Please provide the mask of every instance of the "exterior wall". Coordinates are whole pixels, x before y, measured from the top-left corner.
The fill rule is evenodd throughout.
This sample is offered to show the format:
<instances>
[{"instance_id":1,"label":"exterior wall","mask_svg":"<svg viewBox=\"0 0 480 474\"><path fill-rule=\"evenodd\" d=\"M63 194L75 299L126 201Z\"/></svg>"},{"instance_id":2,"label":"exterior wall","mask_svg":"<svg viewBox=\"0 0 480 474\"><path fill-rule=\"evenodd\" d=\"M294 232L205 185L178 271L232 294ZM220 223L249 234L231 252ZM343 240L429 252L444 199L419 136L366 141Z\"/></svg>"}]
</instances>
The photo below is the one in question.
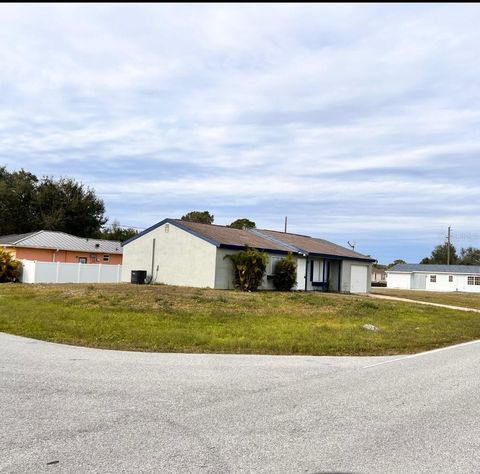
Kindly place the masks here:
<instances>
[{"instance_id":1,"label":"exterior wall","mask_svg":"<svg viewBox=\"0 0 480 474\"><path fill-rule=\"evenodd\" d=\"M411 273L389 273L388 271L387 276L387 288L406 289L411 289Z\"/></svg>"},{"instance_id":2,"label":"exterior wall","mask_svg":"<svg viewBox=\"0 0 480 474\"><path fill-rule=\"evenodd\" d=\"M231 261L225 257L228 255L240 252L240 250L233 250L221 248L217 248L216 257L215 288L222 289L233 289L233 269ZM304 289L305 275L305 271L304 258L297 258L297 285L293 289ZM268 266L260 288L261 290L274 290L273 279L269 275ZM268 253L269 263L271 263L271 257L285 257L285 255L279 254Z\"/></svg>"},{"instance_id":3,"label":"exterior wall","mask_svg":"<svg viewBox=\"0 0 480 474\"><path fill-rule=\"evenodd\" d=\"M367 267L367 277L366 286L367 292L371 292L371 282L372 268L372 264L366 263L360 260L341 260L341 283L340 292L351 292L351 269L352 265L361 266Z\"/></svg>"},{"instance_id":4,"label":"exterior wall","mask_svg":"<svg viewBox=\"0 0 480 474\"><path fill-rule=\"evenodd\" d=\"M216 247L212 244L181 229L172 224L166 223L159 227L125 245L123 249L122 282L131 282L131 270L147 270L147 277L154 283L161 283L173 285L214 288L215 284Z\"/></svg>"},{"instance_id":5,"label":"exterior wall","mask_svg":"<svg viewBox=\"0 0 480 474\"><path fill-rule=\"evenodd\" d=\"M118 254L114 254L87 252L77 252L60 250L58 252L51 249L43 249L18 247L14 249L16 259L46 262L78 263L79 263L79 257L83 257L87 258L87 263L96 263L108 265L122 265L122 255ZM103 256L108 254L110 258L109 262L103 262ZM92 255L96 255L96 261L92 262Z\"/></svg>"}]
</instances>

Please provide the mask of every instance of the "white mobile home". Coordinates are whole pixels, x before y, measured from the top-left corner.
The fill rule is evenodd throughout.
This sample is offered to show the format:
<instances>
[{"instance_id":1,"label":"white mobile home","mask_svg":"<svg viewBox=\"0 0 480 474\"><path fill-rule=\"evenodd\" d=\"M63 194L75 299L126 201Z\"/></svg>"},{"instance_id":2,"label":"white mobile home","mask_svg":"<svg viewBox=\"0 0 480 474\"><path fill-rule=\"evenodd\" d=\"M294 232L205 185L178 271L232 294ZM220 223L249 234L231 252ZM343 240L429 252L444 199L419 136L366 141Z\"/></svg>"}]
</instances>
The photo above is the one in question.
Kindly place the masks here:
<instances>
[{"instance_id":1,"label":"white mobile home","mask_svg":"<svg viewBox=\"0 0 480 474\"><path fill-rule=\"evenodd\" d=\"M437 291L452 292L456 291L467 292L480 292L480 266L460 265L407 264L398 264L387 270L387 287L399 289L412 289L430 291Z\"/></svg>"},{"instance_id":2,"label":"white mobile home","mask_svg":"<svg viewBox=\"0 0 480 474\"><path fill-rule=\"evenodd\" d=\"M230 260L225 256L242 250L247 246L264 251L269 255L269 265L262 285L263 289L273 289L272 276L276 261L290 253L295 257L297 265L297 290L326 290L361 293L369 292L371 283L371 265L375 260L327 241L302 235L266 230L253 229L243 230L216 225L195 223L173 219L165 219L123 243L122 281L130 282L132 271L146 271L148 282L169 284L173 285L227 289L233 288L233 268Z\"/></svg>"}]
</instances>

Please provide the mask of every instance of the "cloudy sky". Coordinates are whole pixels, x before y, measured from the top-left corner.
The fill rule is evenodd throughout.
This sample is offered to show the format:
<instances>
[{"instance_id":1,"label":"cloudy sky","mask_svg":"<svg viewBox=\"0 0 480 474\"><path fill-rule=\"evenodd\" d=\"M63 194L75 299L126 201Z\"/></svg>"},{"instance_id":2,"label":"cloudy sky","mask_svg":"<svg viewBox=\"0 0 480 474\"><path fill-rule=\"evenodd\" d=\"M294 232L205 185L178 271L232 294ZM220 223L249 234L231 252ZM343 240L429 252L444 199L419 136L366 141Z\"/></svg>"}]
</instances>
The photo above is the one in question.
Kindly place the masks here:
<instances>
[{"instance_id":1,"label":"cloudy sky","mask_svg":"<svg viewBox=\"0 0 480 474\"><path fill-rule=\"evenodd\" d=\"M387 263L398 257L413 262L430 253L433 246L443 242L449 224L457 247L480 244L479 204L480 200L480 7L476 5L83 5L0 5L0 163L11 170L25 168L37 175L71 176L94 188L106 204L108 216L126 225L144 228L166 217L178 217L191 210L209 210L220 225L245 216L255 221L258 227L282 229L285 214L289 216L289 230L330 239L345 246L347 240L356 241L356 249Z\"/></svg>"}]
</instances>

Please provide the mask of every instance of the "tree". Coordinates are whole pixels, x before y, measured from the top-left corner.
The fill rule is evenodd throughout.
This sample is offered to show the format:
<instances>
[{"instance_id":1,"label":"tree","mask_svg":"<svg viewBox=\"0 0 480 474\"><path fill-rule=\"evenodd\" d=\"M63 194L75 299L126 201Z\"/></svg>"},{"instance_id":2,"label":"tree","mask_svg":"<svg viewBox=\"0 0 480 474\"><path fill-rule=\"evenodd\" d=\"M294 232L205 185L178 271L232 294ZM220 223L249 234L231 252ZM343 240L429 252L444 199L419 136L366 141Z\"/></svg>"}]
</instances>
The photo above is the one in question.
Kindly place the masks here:
<instances>
[{"instance_id":1,"label":"tree","mask_svg":"<svg viewBox=\"0 0 480 474\"><path fill-rule=\"evenodd\" d=\"M450 264L457 264L459 260L455 247L451 244L446 243L442 245L437 245L432 252L430 257L427 257L421 260L420 264L447 264L447 253L448 245L450 245Z\"/></svg>"},{"instance_id":2,"label":"tree","mask_svg":"<svg viewBox=\"0 0 480 474\"><path fill-rule=\"evenodd\" d=\"M264 276L268 262L268 255L264 252L246 246L245 250L223 257L230 259L233 265L234 271L234 284L235 288L245 291L256 291L260 285Z\"/></svg>"},{"instance_id":3,"label":"tree","mask_svg":"<svg viewBox=\"0 0 480 474\"><path fill-rule=\"evenodd\" d=\"M21 271L21 263L13 258L9 252L5 250L0 248L0 283L11 282L18 281Z\"/></svg>"},{"instance_id":4,"label":"tree","mask_svg":"<svg viewBox=\"0 0 480 474\"><path fill-rule=\"evenodd\" d=\"M296 284L297 266L294 259L292 254L290 252L286 257L279 260L275 266L274 270L273 279L273 283L276 289L280 291L290 291L295 284Z\"/></svg>"},{"instance_id":5,"label":"tree","mask_svg":"<svg viewBox=\"0 0 480 474\"><path fill-rule=\"evenodd\" d=\"M30 173L23 170L11 173L7 171L5 167L0 167L0 235L12 234L29 232L33 230L38 230L33 228L33 222L34 211L33 207L34 203L34 198L38 181L37 177Z\"/></svg>"},{"instance_id":6,"label":"tree","mask_svg":"<svg viewBox=\"0 0 480 474\"><path fill-rule=\"evenodd\" d=\"M132 228L121 227L118 220L113 220L111 225L103 229L100 237L103 239L123 242L138 234L138 231Z\"/></svg>"},{"instance_id":7,"label":"tree","mask_svg":"<svg viewBox=\"0 0 480 474\"><path fill-rule=\"evenodd\" d=\"M396 265L400 264L404 264L408 263L401 259L397 259L386 267L387 269L391 268Z\"/></svg>"},{"instance_id":8,"label":"tree","mask_svg":"<svg viewBox=\"0 0 480 474\"><path fill-rule=\"evenodd\" d=\"M181 217L181 220L190 222L194 222L208 224L212 224L214 221L214 216L212 215L207 211L192 211Z\"/></svg>"},{"instance_id":9,"label":"tree","mask_svg":"<svg viewBox=\"0 0 480 474\"><path fill-rule=\"evenodd\" d=\"M104 202L97 197L93 190L70 178L61 178L56 180L51 177L45 177L39 180L34 174L22 170L9 173L5 167L0 167L0 235L31 232L39 230L50 230L61 231L84 237L98 237L102 226L106 223Z\"/></svg>"},{"instance_id":10,"label":"tree","mask_svg":"<svg viewBox=\"0 0 480 474\"><path fill-rule=\"evenodd\" d=\"M462 248L460 252L459 262L458 263L465 265L480 265L480 248L469 247L467 248Z\"/></svg>"},{"instance_id":11,"label":"tree","mask_svg":"<svg viewBox=\"0 0 480 474\"><path fill-rule=\"evenodd\" d=\"M61 231L82 237L91 237L98 236L101 228L107 221L105 214L104 202L97 198L93 190L69 178L61 178L56 181L49 177L44 177L37 188L35 204L37 215L37 222L36 227L41 229Z\"/></svg>"},{"instance_id":12,"label":"tree","mask_svg":"<svg viewBox=\"0 0 480 474\"><path fill-rule=\"evenodd\" d=\"M227 227L239 229L251 229L256 227L256 223L246 218L242 218L234 221L231 224L227 225Z\"/></svg>"}]
</instances>

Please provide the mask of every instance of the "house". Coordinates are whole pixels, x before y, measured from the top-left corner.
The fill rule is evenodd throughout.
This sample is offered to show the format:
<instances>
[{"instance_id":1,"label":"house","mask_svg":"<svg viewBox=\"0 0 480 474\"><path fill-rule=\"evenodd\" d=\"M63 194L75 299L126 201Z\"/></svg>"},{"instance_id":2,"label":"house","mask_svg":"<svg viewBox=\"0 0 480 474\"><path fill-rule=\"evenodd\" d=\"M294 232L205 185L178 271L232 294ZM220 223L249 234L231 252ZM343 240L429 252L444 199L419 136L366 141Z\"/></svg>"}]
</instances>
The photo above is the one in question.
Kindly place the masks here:
<instances>
[{"instance_id":1,"label":"house","mask_svg":"<svg viewBox=\"0 0 480 474\"><path fill-rule=\"evenodd\" d=\"M386 269L373 265L372 270L372 283L375 284L386 284Z\"/></svg>"},{"instance_id":2,"label":"house","mask_svg":"<svg viewBox=\"0 0 480 474\"><path fill-rule=\"evenodd\" d=\"M123 250L119 241L113 241L96 239L82 238L61 232L53 231L45 231L40 231L14 235L0 236L0 247L8 251L18 260L28 260L42 262L83 263L97 263L115 265L120 265L122 262L122 256Z\"/></svg>"},{"instance_id":3,"label":"house","mask_svg":"<svg viewBox=\"0 0 480 474\"><path fill-rule=\"evenodd\" d=\"M387 270L387 288L410 289L433 291L443 291L480 292L480 266L460 265L411 264L398 264Z\"/></svg>"},{"instance_id":4,"label":"house","mask_svg":"<svg viewBox=\"0 0 480 474\"><path fill-rule=\"evenodd\" d=\"M126 282L131 281L131 272L138 270L147 272L147 281L174 285L226 289L233 288L233 270L231 261L225 256L242 250L247 246L264 251L268 254L269 260L267 272L261 287L265 289L273 289L272 274L277 261L290 253L294 255L297 266L297 290L327 290L364 293L370 291L371 265L376 260L327 241L303 235L268 230L252 229L236 229L223 226L188 222L175 219L165 219L123 243L124 251L123 256L122 281Z\"/></svg>"}]
</instances>

